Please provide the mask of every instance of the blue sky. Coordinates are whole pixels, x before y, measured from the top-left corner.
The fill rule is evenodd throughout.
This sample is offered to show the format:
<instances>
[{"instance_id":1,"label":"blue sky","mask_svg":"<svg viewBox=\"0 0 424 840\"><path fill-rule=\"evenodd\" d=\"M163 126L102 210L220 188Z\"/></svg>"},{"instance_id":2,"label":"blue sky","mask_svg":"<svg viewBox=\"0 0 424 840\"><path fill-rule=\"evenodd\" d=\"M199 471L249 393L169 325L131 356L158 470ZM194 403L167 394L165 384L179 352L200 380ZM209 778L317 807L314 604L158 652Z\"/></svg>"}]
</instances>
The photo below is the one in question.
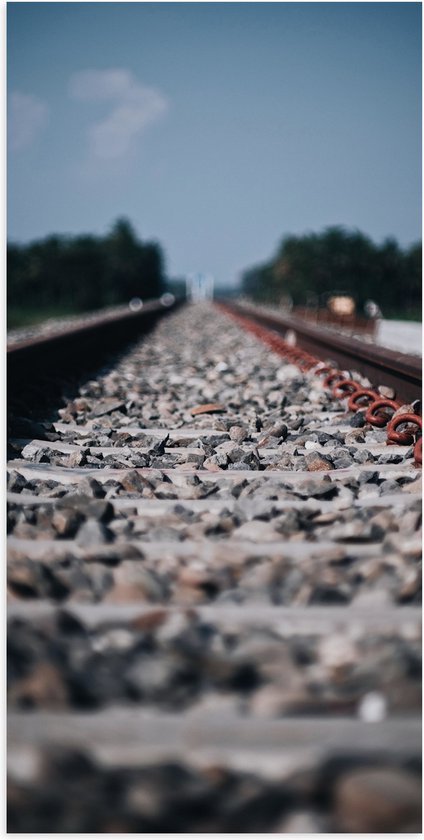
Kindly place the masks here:
<instances>
[{"instance_id":1,"label":"blue sky","mask_svg":"<svg viewBox=\"0 0 424 840\"><path fill-rule=\"evenodd\" d=\"M419 3L10 3L8 8L8 237L15 241L27 241L53 233L106 232L118 216L127 215L142 239L157 239L165 250L167 271L174 276L200 270L214 274L219 283L234 283L241 270L271 256L284 234L319 230L334 223L361 229L377 242L394 235L403 246L421 238L421 7Z\"/></svg>"}]
</instances>

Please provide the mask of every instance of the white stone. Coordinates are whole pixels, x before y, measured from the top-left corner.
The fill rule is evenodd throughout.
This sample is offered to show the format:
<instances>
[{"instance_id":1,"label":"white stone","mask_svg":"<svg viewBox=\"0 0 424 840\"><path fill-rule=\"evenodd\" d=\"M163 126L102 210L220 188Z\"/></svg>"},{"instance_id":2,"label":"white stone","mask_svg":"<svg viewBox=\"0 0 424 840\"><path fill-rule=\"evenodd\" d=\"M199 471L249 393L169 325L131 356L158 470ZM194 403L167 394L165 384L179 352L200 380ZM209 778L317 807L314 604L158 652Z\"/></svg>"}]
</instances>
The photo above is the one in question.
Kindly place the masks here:
<instances>
[{"instance_id":1,"label":"white stone","mask_svg":"<svg viewBox=\"0 0 424 840\"><path fill-rule=\"evenodd\" d=\"M378 692L368 692L360 701L358 709L358 715L363 721L371 723L381 721L386 717L387 709L387 703L384 695Z\"/></svg>"}]
</instances>

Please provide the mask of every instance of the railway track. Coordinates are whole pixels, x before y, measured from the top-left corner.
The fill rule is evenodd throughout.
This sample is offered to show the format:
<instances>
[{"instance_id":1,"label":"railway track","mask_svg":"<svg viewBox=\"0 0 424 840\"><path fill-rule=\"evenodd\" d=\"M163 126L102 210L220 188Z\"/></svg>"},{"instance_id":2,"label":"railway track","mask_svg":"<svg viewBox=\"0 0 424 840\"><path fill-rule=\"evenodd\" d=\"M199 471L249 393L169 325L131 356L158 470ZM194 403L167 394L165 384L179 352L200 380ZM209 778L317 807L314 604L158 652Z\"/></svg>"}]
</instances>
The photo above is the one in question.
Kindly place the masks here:
<instances>
[{"instance_id":1,"label":"railway track","mask_svg":"<svg viewBox=\"0 0 424 840\"><path fill-rule=\"evenodd\" d=\"M56 411L49 416L23 409L28 375L21 359L19 378L12 377L8 475L8 773L9 832L249 832L316 833L415 832L420 830L420 502L419 405L373 405L390 394L383 379L367 381L353 361L345 372L325 371L311 354L252 321L245 311L200 304L169 313L152 331L89 378L62 382L60 361L46 373L45 388L55 385ZM403 394L407 377L397 369L397 393ZM71 373L73 344L68 335L67 366ZM366 422L373 415L383 427ZM325 356L337 362L336 349ZM95 332L89 341L99 350Z\"/></svg>"},{"instance_id":2,"label":"railway track","mask_svg":"<svg viewBox=\"0 0 424 840\"><path fill-rule=\"evenodd\" d=\"M331 359L337 367L355 369L375 383L379 383L394 390L399 398L409 402L422 398L422 365L421 358L413 354L400 352L373 345L345 334L341 328L338 332L334 327L326 330L310 323L295 315L285 316L270 312L268 308L235 303L225 302L224 310L236 316L252 320L258 325L279 335L291 334L291 338L299 349L314 354L320 359Z\"/></svg>"}]
</instances>

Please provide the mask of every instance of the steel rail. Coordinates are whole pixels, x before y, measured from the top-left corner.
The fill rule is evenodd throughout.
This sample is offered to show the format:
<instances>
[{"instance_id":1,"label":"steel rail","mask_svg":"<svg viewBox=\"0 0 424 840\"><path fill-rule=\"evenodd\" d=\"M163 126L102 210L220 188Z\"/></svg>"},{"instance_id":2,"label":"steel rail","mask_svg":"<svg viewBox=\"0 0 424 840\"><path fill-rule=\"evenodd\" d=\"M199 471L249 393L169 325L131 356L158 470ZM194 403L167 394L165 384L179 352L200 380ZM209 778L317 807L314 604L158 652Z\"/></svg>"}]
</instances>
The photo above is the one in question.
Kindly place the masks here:
<instances>
[{"instance_id":1,"label":"steel rail","mask_svg":"<svg viewBox=\"0 0 424 840\"><path fill-rule=\"evenodd\" d=\"M221 300L219 304L221 308L231 314L247 317L256 323L283 336L290 330L295 334L297 347L325 360L330 360L343 369L354 369L369 379L374 386L383 385L394 388L399 399L409 402L421 398L422 390L422 362L419 356L399 352L364 342L355 338L342 336L334 331L315 327L295 316L285 316L268 313L252 305Z\"/></svg>"},{"instance_id":2,"label":"steel rail","mask_svg":"<svg viewBox=\"0 0 424 840\"><path fill-rule=\"evenodd\" d=\"M80 362L91 363L100 359L108 352L117 349L152 327L159 317L176 309L183 301L177 300L169 306L158 300L154 300L146 303L139 311L121 312L115 315L101 314L86 323L66 326L60 331L44 336L39 336L9 345L7 349L7 370L9 381L12 385L15 377L26 378L34 371L39 371L41 366L44 373L53 373L75 368Z\"/></svg>"},{"instance_id":3,"label":"steel rail","mask_svg":"<svg viewBox=\"0 0 424 840\"><path fill-rule=\"evenodd\" d=\"M7 351L6 371L7 379L8 426L11 433L15 422L14 418L29 414L33 417L47 417L57 402L62 400L65 389L74 390L82 380L92 378L101 367L115 364L118 356L133 342L150 331L161 317L175 310L184 302L181 298L168 305L158 300L147 302L140 310L133 312L129 310L116 313L105 312L93 316L89 321L63 325L61 330L9 344Z\"/></svg>"}]
</instances>

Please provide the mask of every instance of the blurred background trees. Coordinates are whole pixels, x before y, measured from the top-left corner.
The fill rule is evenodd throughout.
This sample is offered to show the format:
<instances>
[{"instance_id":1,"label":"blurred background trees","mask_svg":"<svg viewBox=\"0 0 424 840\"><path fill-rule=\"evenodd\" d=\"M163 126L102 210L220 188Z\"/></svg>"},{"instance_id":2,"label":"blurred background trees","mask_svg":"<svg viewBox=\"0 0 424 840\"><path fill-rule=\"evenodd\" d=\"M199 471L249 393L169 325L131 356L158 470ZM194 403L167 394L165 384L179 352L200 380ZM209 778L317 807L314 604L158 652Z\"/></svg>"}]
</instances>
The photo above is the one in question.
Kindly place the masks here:
<instances>
[{"instance_id":1,"label":"blurred background trees","mask_svg":"<svg viewBox=\"0 0 424 840\"><path fill-rule=\"evenodd\" d=\"M319 305L325 303L326 296L333 292L348 293L354 297L360 310L366 300L372 299L379 305L385 317L421 317L421 264L422 254L421 243L402 250L395 240L391 238L385 240L382 245L376 245L360 231L349 231L342 227L330 227L320 233L284 237L274 257L269 261L246 270L242 277L242 292L257 301L279 303L289 299L296 305Z\"/></svg>"},{"instance_id":2,"label":"blurred background trees","mask_svg":"<svg viewBox=\"0 0 424 840\"><path fill-rule=\"evenodd\" d=\"M92 235L64 236L53 235L26 245L9 244L7 251L7 282L8 323L9 327L48 316L87 311L128 302L133 297L139 297L144 300L161 296L165 288L164 261L161 247L156 243L139 241L128 219L119 218L105 238Z\"/></svg>"},{"instance_id":3,"label":"blurred background trees","mask_svg":"<svg viewBox=\"0 0 424 840\"><path fill-rule=\"evenodd\" d=\"M143 300L158 297L167 289L178 295L185 295L185 278L166 279L163 252L158 243L140 241L128 219L119 218L105 237L91 235L65 236L53 235L26 245L8 244L8 326L12 327L53 316L82 312L125 303L135 296ZM283 238L274 256L268 262L248 268L242 275L242 293L257 301L282 304L289 302L301 306L324 306L329 295L335 292L350 294L356 299L358 314L367 300L372 299L380 306L384 317L412 318L421 319L421 269L422 251L420 242L403 250L392 237L377 245L361 232L340 227L329 227L320 233L310 233L300 236L288 235ZM220 288L220 294L237 293L235 287Z\"/></svg>"}]
</instances>

